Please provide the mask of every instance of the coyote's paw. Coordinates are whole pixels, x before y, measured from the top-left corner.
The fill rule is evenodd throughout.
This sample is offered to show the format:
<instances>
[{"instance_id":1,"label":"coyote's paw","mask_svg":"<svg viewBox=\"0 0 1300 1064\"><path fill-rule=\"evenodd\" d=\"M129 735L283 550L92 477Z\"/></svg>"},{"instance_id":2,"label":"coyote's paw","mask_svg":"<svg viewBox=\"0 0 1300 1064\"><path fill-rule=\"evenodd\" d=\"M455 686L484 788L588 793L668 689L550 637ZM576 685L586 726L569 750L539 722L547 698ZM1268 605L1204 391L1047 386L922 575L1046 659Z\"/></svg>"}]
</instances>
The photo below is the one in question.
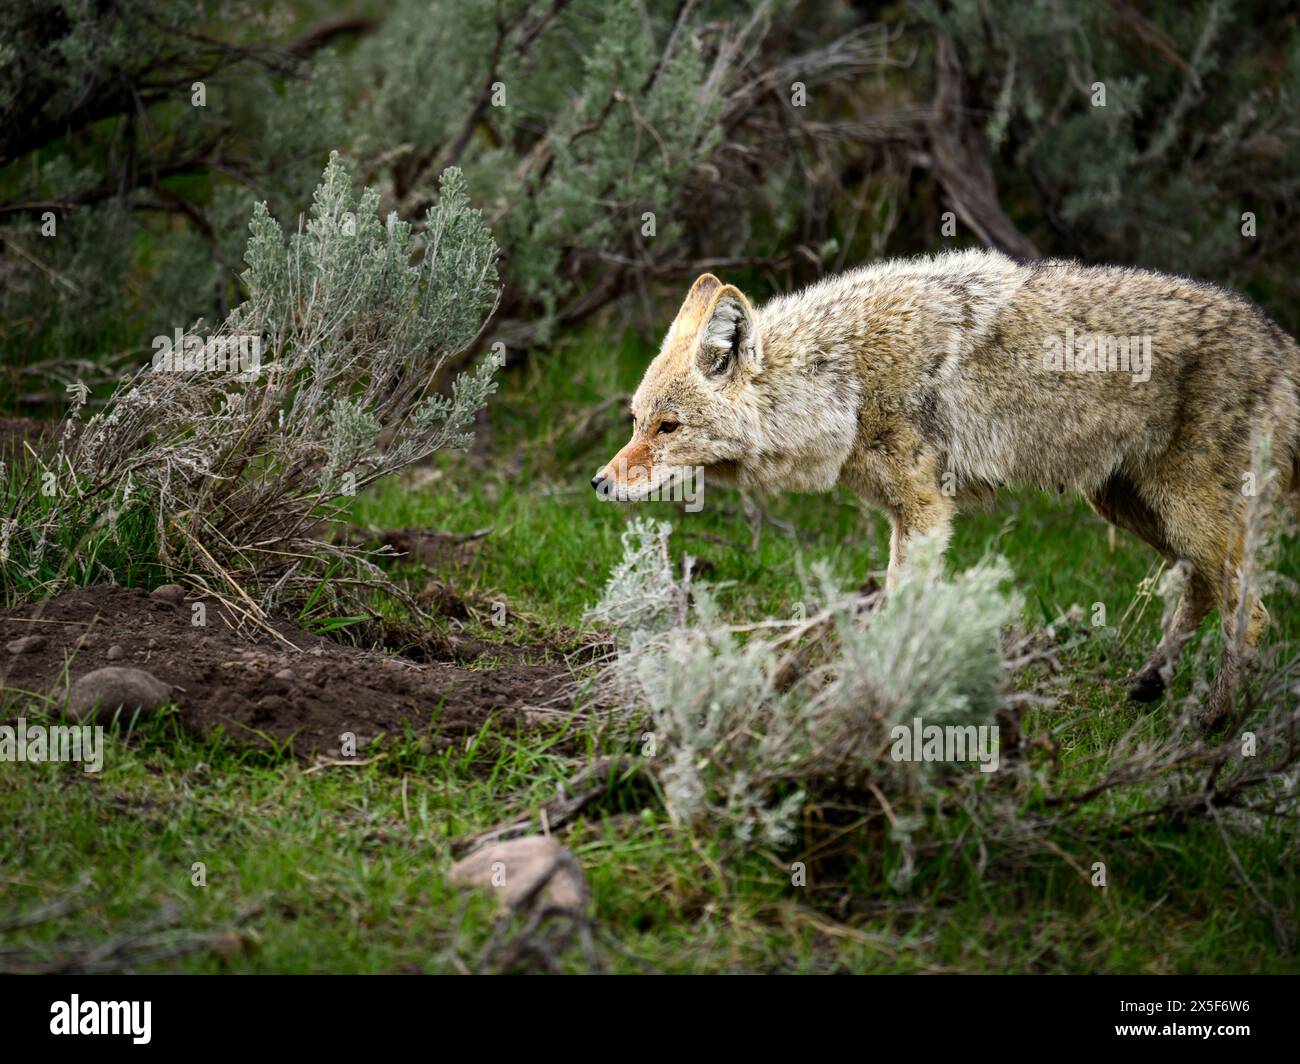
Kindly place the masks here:
<instances>
[{"instance_id":1,"label":"coyote's paw","mask_svg":"<svg viewBox=\"0 0 1300 1064\"><path fill-rule=\"evenodd\" d=\"M874 575L869 575L856 591L861 601L857 608L859 612L873 613L878 611L882 606L885 600L885 587Z\"/></svg>"},{"instance_id":2,"label":"coyote's paw","mask_svg":"<svg viewBox=\"0 0 1300 1064\"><path fill-rule=\"evenodd\" d=\"M1166 687L1165 679L1158 668L1146 667L1129 679L1127 686L1129 699L1141 703L1148 703L1158 700L1163 694Z\"/></svg>"},{"instance_id":3,"label":"coyote's paw","mask_svg":"<svg viewBox=\"0 0 1300 1064\"><path fill-rule=\"evenodd\" d=\"M1212 732L1225 722L1233 710L1234 700L1231 693L1216 680L1208 697L1194 712L1194 720L1203 732Z\"/></svg>"}]
</instances>

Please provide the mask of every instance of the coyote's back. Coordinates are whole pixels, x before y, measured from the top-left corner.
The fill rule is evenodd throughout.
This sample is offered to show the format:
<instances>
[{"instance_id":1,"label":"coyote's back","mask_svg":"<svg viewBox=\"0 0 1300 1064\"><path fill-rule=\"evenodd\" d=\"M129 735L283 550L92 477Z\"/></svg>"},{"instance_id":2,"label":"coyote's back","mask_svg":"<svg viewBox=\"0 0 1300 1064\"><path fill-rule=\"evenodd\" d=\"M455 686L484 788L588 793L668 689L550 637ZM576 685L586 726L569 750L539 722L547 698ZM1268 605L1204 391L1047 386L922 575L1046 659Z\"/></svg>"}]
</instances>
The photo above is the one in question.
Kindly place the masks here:
<instances>
[{"instance_id":1,"label":"coyote's back","mask_svg":"<svg viewBox=\"0 0 1300 1064\"><path fill-rule=\"evenodd\" d=\"M831 278L792 296L779 297L759 310L756 320L769 362L797 364L811 350L844 360L859 384L859 418L868 428L900 421L933 450L958 491L976 492L1005 483L1094 492L1116 474L1140 475L1153 461L1200 451L1219 455L1219 473L1231 468L1238 488L1255 430L1272 429L1276 456L1291 487L1300 455L1300 347L1248 300L1215 286L1149 271L1053 261L1021 265L992 252L968 252L871 266ZM855 440L862 458L880 450L879 433Z\"/></svg>"}]
</instances>

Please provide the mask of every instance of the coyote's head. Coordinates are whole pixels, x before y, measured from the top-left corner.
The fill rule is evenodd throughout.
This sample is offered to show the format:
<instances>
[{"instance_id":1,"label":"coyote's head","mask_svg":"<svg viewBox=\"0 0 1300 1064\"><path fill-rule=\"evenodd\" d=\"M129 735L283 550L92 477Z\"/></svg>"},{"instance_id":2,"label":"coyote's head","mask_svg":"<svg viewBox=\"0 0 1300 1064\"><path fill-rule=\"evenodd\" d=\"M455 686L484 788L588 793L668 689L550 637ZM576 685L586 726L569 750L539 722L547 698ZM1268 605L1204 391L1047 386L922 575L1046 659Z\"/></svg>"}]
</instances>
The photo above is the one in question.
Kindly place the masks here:
<instances>
[{"instance_id":1,"label":"coyote's head","mask_svg":"<svg viewBox=\"0 0 1300 1064\"><path fill-rule=\"evenodd\" d=\"M742 461L757 443L759 403L753 381L762 366L762 347L752 306L739 290L706 273L694 283L632 400L633 438L594 477L591 484L602 496L632 502L664 489L699 468L721 480L734 480Z\"/></svg>"}]
</instances>

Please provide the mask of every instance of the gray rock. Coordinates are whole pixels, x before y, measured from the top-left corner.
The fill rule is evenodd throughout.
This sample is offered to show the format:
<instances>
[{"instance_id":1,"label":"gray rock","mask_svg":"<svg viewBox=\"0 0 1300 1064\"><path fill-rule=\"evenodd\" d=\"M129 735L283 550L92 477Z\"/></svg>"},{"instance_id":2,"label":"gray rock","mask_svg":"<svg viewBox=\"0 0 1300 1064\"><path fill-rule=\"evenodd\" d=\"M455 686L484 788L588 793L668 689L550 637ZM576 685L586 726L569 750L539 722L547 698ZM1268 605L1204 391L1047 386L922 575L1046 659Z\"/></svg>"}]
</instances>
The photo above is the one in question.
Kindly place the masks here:
<instances>
[{"instance_id":1,"label":"gray rock","mask_svg":"<svg viewBox=\"0 0 1300 1064\"><path fill-rule=\"evenodd\" d=\"M106 656L111 660L119 660L125 656L125 651L123 647L119 645L113 645L108 650Z\"/></svg>"},{"instance_id":2,"label":"gray rock","mask_svg":"<svg viewBox=\"0 0 1300 1064\"><path fill-rule=\"evenodd\" d=\"M295 674L290 668L284 668L275 673L276 678L289 682L293 682L295 679Z\"/></svg>"},{"instance_id":3,"label":"gray rock","mask_svg":"<svg viewBox=\"0 0 1300 1064\"><path fill-rule=\"evenodd\" d=\"M526 836L485 846L452 866L449 878L453 885L479 887L497 892L503 909L514 909L539 902L575 913L583 913L588 903L587 885L580 866L570 851L551 838L544 836Z\"/></svg>"},{"instance_id":4,"label":"gray rock","mask_svg":"<svg viewBox=\"0 0 1300 1064\"><path fill-rule=\"evenodd\" d=\"M180 585L174 583L162 585L152 591L150 597L155 600L171 603L175 605L182 605L185 599L185 589Z\"/></svg>"},{"instance_id":5,"label":"gray rock","mask_svg":"<svg viewBox=\"0 0 1300 1064\"><path fill-rule=\"evenodd\" d=\"M46 638L37 634L21 637L6 644L7 649L10 653L15 655L40 651L46 646Z\"/></svg>"},{"instance_id":6,"label":"gray rock","mask_svg":"<svg viewBox=\"0 0 1300 1064\"><path fill-rule=\"evenodd\" d=\"M142 669L117 666L109 666L84 674L72 684L68 701L68 716L83 722L96 721L104 725L110 722L117 710L125 720L138 711L147 714L159 708L169 700L172 688L152 674Z\"/></svg>"}]
</instances>

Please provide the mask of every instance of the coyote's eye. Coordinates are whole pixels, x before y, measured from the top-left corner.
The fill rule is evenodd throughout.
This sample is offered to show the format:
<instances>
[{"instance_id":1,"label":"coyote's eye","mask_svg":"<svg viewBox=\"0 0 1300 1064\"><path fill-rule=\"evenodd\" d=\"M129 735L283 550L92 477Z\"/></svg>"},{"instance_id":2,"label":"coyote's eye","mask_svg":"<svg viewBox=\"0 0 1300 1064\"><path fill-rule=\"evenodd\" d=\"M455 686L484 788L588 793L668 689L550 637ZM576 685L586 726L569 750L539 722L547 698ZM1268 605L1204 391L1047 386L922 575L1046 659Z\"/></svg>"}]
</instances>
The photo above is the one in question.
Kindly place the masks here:
<instances>
[{"instance_id":1,"label":"coyote's eye","mask_svg":"<svg viewBox=\"0 0 1300 1064\"><path fill-rule=\"evenodd\" d=\"M659 424L657 431L658 434L666 434L675 431L679 426L679 422L664 421Z\"/></svg>"}]
</instances>

